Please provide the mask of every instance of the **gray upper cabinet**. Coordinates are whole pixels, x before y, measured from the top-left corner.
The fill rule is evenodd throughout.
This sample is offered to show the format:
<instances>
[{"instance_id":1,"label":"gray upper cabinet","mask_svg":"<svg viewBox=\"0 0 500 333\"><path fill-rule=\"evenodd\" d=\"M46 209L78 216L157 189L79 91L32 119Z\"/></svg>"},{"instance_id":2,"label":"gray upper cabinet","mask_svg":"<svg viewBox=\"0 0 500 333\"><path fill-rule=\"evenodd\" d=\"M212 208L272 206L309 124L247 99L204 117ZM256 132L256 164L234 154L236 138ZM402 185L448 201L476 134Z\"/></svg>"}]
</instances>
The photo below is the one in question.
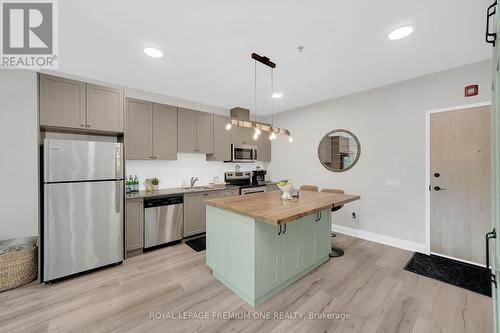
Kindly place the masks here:
<instances>
[{"instance_id":1,"label":"gray upper cabinet","mask_svg":"<svg viewBox=\"0 0 500 333\"><path fill-rule=\"evenodd\" d=\"M86 128L86 84L82 82L41 74L39 83L40 95L40 126L52 126L83 129Z\"/></svg>"},{"instance_id":2,"label":"gray upper cabinet","mask_svg":"<svg viewBox=\"0 0 500 333\"><path fill-rule=\"evenodd\" d=\"M266 161L271 161L271 140L269 140L269 133L267 132L262 132L257 141L258 150L257 155L257 160L259 161L268 162Z\"/></svg>"},{"instance_id":3,"label":"gray upper cabinet","mask_svg":"<svg viewBox=\"0 0 500 333\"><path fill-rule=\"evenodd\" d=\"M197 112L196 119L196 151L209 154L213 153L214 146L213 145L214 135L213 118L213 114L202 112Z\"/></svg>"},{"instance_id":4,"label":"gray upper cabinet","mask_svg":"<svg viewBox=\"0 0 500 333\"><path fill-rule=\"evenodd\" d=\"M153 103L131 99L127 99L126 104L126 122L125 141L126 159L131 160L138 160L151 159L153 156L153 147L151 131L153 115Z\"/></svg>"},{"instance_id":5,"label":"gray upper cabinet","mask_svg":"<svg viewBox=\"0 0 500 333\"><path fill-rule=\"evenodd\" d=\"M123 132L124 128L123 101L123 91L121 90L53 76L40 74L40 111L40 125L48 127L59 127L85 129L110 132Z\"/></svg>"},{"instance_id":6,"label":"gray upper cabinet","mask_svg":"<svg viewBox=\"0 0 500 333\"><path fill-rule=\"evenodd\" d=\"M122 90L91 84L87 84L87 128L98 130L118 132L123 132L124 128L123 113L123 92Z\"/></svg>"},{"instance_id":7,"label":"gray upper cabinet","mask_svg":"<svg viewBox=\"0 0 500 333\"><path fill-rule=\"evenodd\" d=\"M257 141L253 140L253 136L254 130L250 128L241 127L237 126L233 126L231 130L231 137L232 135L231 142L234 144L239 144L256 145Z\"/></svg>"},{"instance_id":8,"label":"gray upper cabinet","mask_svg":"<svg viewBox=\"0 0 500 333\"><path fill-rule=\"evenodd\" d=\"M152 125L153 145L153 157L158 160L177 160L177 135L178 137L177 129L178 115L176 107L157 104L153 104L153 121Z\"/></svg>"},{"instance_id":9,"label":"gray upper cabinet","mask_svg":"<svg viewBox=\"0 0 500 333\"><path fill-rule=\"evenodd\" d=\"M126 130L125 134L126 152L126 160L145 160L149 159L166 160L173 160L177 159L177 108L172 106L164 105L133 99L127 99L126 116Z\"/></svg>"},{"instance_id":10,"label":"gray upper cabinet","mask_svg":"<svg viewBox=\"0 0 500 333\"><path fill-rule=\"evenodd\" d=\"M231 158L231 131L225 128L230 119L229 117L214 115L213 118L213 153L208 155L207 156L207 160L214 161L229 161Z\"/></svg>"},{"instance_id":11,"label":"gray upper cabinet","mask_svg":"<svg viewBox=\"0 0 500 333\"><path fill-rule=\"evenodd\" d=\"M178 108L178 152L195 153L207 153L209 154L213 152L213 115L211 114L182 108Z\"/></svg>"},{"instance_id":12,"label":"gray upper cabinet","mask_svg":"<svg viewBox=\"0 0 500 333\"><path fill-rule=\"evenodd\" d=\"M183 152L192 153L196 152L196 136L197 132L196 125L196 117L197 113L196 111L182 108L178 108L178 152Z\"/></svg>"}]
</instances>

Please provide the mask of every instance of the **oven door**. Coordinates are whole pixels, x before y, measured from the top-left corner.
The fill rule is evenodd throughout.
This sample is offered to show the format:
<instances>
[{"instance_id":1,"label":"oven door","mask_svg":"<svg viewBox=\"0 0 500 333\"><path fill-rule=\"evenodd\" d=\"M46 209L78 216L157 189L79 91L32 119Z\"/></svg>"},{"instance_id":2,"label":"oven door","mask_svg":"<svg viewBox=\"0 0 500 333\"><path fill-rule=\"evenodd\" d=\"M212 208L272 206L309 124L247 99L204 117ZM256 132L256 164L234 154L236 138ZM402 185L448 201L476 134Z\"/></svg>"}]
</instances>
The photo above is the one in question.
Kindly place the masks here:
<instances>
[{"instance_id":1,"label":"oven door","mask_svg":"<svg viewBox=\"0 0 500 333\"><path fill-rule=\"evenodd\" d=\"M267 192L267 186L254 186L256 187L252 187L242 188L240 190L240 194L242 195L256 193Z\"/></svg>"},{"instance_id":2,"label":"oven door","mask_svg":"<svg viewBox=\"0 0 500 333\"><path fill-rule=\"evenodd\" d=\"M232 145L232 161L235 162L253 162L256 160L257 156L257 148L256 146L248 145Z\"/></svg>"}]
</instances>

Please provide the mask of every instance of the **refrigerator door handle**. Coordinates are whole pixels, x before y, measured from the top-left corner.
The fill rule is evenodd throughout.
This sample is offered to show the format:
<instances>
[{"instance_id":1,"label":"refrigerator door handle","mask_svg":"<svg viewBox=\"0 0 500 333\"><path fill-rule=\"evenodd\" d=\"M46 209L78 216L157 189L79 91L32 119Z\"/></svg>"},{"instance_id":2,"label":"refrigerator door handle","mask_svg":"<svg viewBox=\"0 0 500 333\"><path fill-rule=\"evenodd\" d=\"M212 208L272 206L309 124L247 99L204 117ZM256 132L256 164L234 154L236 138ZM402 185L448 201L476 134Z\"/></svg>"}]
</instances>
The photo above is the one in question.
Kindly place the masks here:
<instances>
[{"instance_id":1,"label":"refrigerator door handle","mask_svg":"<svg viewBox=\"0 0 500 333\"><path fill-rule=\"evenodd\" d=\"M120 201L121 197L121 183L120 181L116 181L116 185L115 202L115 211L116 213L120 213L121 207L120 209L121 203Z\"/></svg>"},{"instance_id":2,"label":"refrigerator door handle","mask_svg":"<svg viewBox=\"0 0 500 333\"><path fill-rule=\"evenodd\" d=\"M117 145L115 149L115 179L120 179L122 178L120 174L121 174L121 145Z\"/></svg>"}]
</instances>

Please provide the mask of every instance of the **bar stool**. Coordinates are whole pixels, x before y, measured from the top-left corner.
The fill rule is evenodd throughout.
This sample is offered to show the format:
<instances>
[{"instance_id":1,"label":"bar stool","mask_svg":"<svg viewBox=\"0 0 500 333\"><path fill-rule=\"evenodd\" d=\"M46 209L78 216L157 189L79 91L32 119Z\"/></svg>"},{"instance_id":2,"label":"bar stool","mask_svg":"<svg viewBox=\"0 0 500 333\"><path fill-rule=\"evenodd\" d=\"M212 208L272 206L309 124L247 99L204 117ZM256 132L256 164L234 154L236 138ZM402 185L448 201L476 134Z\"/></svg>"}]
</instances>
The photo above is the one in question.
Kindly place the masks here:
<instances>
[{"instance_id":1,"label":"bar stool","mask_svg":"<svg viewBox=\"0 0 500 333\"><path fill-rule=\"evenodd\" d=\"M312 185L301 185L300 188L301 191L309 191L318 192L319 189L318 186Z\"/></svg>"},{"instance_id":2,"label":"bar stool","mask_svg":"<svg viewBox=\"0 0 500 333\"><path fill-rule=\"evenodd\" d=\"M340 257L344 255L344 250L334 246L332 245L331 251L329 256L332 258L336 257ZM321 192L330 193L345 194L344 190L338 189L322 189ZM334 212L339 210L344 206L342 205L343 206L334 207L332 208L332 212ZM336 234L332 232L332 234L331 232L332 237L336 237Z\"/></svg>"}]
</instances>

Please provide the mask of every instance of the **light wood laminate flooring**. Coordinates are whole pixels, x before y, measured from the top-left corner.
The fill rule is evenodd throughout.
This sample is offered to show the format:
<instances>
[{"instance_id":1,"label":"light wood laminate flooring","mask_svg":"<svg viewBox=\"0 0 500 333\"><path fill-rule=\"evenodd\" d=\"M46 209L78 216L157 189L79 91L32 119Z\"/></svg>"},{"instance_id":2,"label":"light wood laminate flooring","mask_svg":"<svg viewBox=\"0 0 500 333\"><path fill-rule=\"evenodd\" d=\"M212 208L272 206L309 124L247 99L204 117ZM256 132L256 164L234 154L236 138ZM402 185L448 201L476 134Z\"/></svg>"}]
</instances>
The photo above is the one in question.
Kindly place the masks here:
<instances>
[{"instance_id":1,"label":"light wood laminate flooring","mask_svg":"<svg viewBox=\"0 0 500 333\"><path fill-rule=\"evenodd\" d=\"M0 293L0 332L238 332L471 332L492 332L492 302L490 298L402 270L411 256L410 252L347 236L339 235L335 240L336 245L346 250L343 257L330 260L265 303L253 309L213 277L205 263L205 252L197 253L183 243L128 259L124 264L46 286L36 283L14 290ZM349 319L293 319L293 315L328 314L344 314ZM189 319L194 315L207 319ZM213 313L227 318L213 318ZM164 318L151 319L151 315ZM185 318L178 318L179 312ZM259 320L253 316L263 316Z\"/></svg>"}]
</instances>

